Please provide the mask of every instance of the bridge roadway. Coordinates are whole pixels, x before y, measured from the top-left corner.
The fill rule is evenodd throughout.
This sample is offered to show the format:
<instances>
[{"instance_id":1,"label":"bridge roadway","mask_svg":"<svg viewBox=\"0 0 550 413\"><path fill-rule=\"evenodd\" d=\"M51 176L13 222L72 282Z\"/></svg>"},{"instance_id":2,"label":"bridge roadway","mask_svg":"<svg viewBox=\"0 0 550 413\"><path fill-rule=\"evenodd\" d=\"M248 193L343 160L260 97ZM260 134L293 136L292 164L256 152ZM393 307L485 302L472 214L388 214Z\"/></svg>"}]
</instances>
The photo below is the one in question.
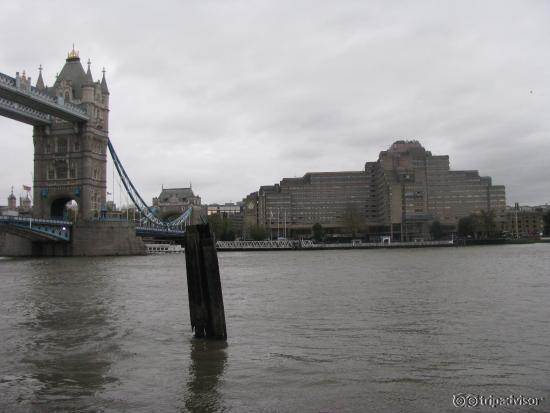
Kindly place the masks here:
<instances>
[{"instance_id":1,"label":"bridge roadway","mask_svg":"<svg viewBox=\"0 0 550 413\"><path fill-rule=\"evenodd\" d=\"M37 219L26 217L4 215L0 215L0 229L12 234L38 242L69 242L71 238L71 232L72 224L70 221L47 219Z\"/></svg>"},{"instance_id":2,"label":"bridge roadway","mask_svg":"<svg viewBox=\"0 0 550 413\"><path fill-rule=\"evenodd\" d=\"M0 228L8 232L36 241L70 242L71 238L71 230L73 223L69 221L50 219L37 219L29 217L14 216L8 215L0 215ZM142 226L135 226L136 235L141 237L162 238L169 238L180 239L185 236L185 229L171 229L164 227ZM128 222L124 220L97 220L103 222Z\"/></svg>"},{"instance_id":3,"label":"bridge roadway","mask_svg":"<svg viewBox=\"0 0 550 413\"><path fill-rule=\"evenodd\" d=\"M185 230L175 229L170 229L163 227L152 227L136 226L136 236L146 237L175 238L183 238L186 232Z\"/></svg>"},{"instance_id":4,"label":"bridge roadway","mask_svg":"<svg viewBox=\"0 0 550 413\"><path fill-rule=\"evenodd\" d=\"M53 117L75 123L82 122L87 122L89 118L85 110L66 101L61 97L54 98L42 92L35 87L31 86L27 88L22 86L19 80L0 72L0 115L19 121L33 125L50 125Z\"/></svg>"}]
</instances>

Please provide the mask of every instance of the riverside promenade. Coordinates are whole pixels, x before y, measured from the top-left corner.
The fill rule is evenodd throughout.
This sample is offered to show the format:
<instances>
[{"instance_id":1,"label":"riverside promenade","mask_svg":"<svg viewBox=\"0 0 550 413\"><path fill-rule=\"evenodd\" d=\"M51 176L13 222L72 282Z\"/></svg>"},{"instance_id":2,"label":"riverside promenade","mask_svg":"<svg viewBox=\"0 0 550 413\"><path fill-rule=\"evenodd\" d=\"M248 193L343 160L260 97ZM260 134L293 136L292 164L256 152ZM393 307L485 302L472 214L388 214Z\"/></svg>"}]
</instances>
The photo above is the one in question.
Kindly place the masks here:
<instances>
[{"instance_id":1,"label":"riverside promenade","mask_svg":"<svg viewBox=\"0 0 550 413\"><path fill-rule=\"evenodd\" d=\"M429 241L407 242L375 242L327 243L315 243L310 240L268 240L266 241L216 241L216 247L218 251L255 251L278 250L332 250L355 249L401 248L450 247L457 245L452 241Z\"/></svg>"}]
</instances>

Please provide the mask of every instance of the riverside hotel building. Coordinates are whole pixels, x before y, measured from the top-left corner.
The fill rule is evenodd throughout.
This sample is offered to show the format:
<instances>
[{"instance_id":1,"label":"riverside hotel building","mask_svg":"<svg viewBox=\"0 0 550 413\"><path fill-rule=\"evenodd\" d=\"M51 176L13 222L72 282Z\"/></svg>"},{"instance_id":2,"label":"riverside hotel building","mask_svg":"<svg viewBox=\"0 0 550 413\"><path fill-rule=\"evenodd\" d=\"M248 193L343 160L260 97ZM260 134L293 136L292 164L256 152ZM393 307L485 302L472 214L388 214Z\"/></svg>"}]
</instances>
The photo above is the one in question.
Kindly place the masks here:
<instances>
[{"instance_id":1,"label":"riverside hotel building","mask_svg":"<svg viewBox=\"0 0 550 413\"><path fill-rule=\"evenodd\" d=\"M310 172L299 178L283 178L278 184L262 187L243 200L243 227L245 238L249 226L259 224L270 230L273 237L283 236L289 238L310 237L313 225L319 222L329 237L355 236L374 241L388 235L394 240L411 241L417 239L429 239L429 229L433 221L439 221L447 234L455 231L459 219L470 214L484 210L495 210L497 222L503 219L506 207L505 186L493 185L490 177L480 176L477 170L461 171L450 170L448 155L433 155L417 141L406 141L401 140L393 143L388 150L381 152L377 161L366 163L363 171L331 172Z\"/></svg>"}]
</instances>

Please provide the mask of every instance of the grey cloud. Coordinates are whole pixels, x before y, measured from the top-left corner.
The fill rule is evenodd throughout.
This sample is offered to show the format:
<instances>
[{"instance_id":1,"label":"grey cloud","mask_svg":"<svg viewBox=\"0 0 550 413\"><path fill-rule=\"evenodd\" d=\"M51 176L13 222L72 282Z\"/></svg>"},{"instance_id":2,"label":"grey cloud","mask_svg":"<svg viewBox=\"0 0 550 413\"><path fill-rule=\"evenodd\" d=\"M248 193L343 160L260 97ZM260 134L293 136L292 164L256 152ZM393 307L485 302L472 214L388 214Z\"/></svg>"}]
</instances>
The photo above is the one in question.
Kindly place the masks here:
<instances>
[{"instance_id":1,"label":"grey cloud","mask_svg":"<svg viewBox=\"0 0 550 413\"><path fill-rule=\"evenodd\" d=\"M311 170L357 170L391 144L394 138L417 138L435 154L449 154L453 168L479 169L482 174L493 175L493 182L507 185L508 199L532 203L548 202L550 176L543 157L550 132L550 81L546 73L550 58L550 3L542 1L417 1L267 1L114 2L76 3L59 0L54 6L36 1L5 4L0 18L2 43L15 46L0 49L1 70L10 74L24 68L36 79L38 63L44 65L47 84L52 83L73 40L84 61L90 56L95 79L101 75L101 67L106 66L111 96L111 137L134 182L147 200L158 193L161 185L185 186L191 181L206 202L236 201L262 184L271 184L286 176L300 176ZM6 151L1 156L0 199L6 199L11 184L27 183L32 167L32 128L16 126L9 119L0 119L0 135L12 137L20 159L16 161ZM76 13L58 25L58 10L77 8ZM531 160L513 169L515 156Z\"/></svg>"}]
</instances>

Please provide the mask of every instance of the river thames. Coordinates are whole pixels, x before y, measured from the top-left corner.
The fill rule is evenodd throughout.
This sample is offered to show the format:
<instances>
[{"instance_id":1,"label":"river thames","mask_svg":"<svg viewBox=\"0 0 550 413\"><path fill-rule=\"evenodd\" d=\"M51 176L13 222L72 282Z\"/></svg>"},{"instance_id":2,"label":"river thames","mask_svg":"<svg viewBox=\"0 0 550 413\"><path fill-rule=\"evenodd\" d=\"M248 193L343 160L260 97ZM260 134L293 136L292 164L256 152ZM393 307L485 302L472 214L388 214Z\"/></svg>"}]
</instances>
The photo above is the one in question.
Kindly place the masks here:
<instances>
[{"instance_id":1,"label":"river thames","mask_svg":"<svg viewBox=\"0 0 550 413\"><path fill-rule=\"evenodd\" d=\"M550 411L550 244L385 250L254 252L219 253L228 335L227 344L195 340L190 328L184 254L135 257L40 259L0 259L0 411L15 412L365 412ZM509 404L495 408L480 406L491 401Z\"/></svg>"}]
</instances>

